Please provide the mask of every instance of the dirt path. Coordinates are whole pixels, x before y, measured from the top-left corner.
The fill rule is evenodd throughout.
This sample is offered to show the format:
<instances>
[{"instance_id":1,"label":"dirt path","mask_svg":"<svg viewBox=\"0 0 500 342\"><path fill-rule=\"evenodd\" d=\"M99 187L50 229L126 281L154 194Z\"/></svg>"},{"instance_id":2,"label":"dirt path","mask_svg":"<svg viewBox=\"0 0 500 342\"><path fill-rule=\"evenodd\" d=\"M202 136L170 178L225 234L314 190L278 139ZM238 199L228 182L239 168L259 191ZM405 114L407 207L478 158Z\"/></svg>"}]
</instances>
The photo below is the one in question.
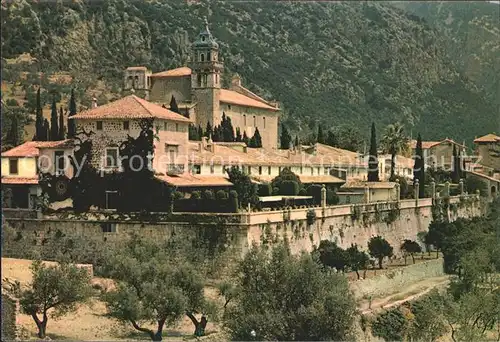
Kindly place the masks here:
<instances>
[{"instance_id":1,"label":"dirt path","mask_svg":"<svg viewBox=\"0 0 500 342\"><path fill-rule=\"evenodd\" d=\"M419 282L417 282L408 287L403 291L381 298L373 298L370 306L370 300L362 300L358 305L358 307L364 315L365 314L372 313L395 306L405 302L419 297L427 293L436 288L442 288L449 284L449 276L428 278Z\"/></svg>"}]
</instances>

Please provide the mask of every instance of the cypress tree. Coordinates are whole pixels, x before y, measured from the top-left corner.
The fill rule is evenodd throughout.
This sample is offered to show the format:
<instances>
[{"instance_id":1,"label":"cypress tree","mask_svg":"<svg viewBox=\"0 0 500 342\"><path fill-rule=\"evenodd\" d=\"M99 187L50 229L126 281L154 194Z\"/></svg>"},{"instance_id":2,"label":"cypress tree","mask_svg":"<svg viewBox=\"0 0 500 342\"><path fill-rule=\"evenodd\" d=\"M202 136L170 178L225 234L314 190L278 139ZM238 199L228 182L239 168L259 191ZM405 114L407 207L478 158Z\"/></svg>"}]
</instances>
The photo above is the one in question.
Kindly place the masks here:
<instances>
[{"instance_id":1,"label":"cypress tree","mask_svg":"<svg viewBox=\"0 0 500 342\"><path fill-rule=\"evenodd\" d=\"M59 135L59 140L64 140L65 138L65 131L64 120L63 109L61 105L60 109L59 120L59 132L58 137Z\"/></svg>"},{"instance_id":2,"label":"cypress tree","mask_svg":"<svg viewBox=\"0 0 500 342\"><path fill-rule=\"evenodd\" d=\"M206 137L210 137L213 136L213 132L214 134L211 123L208 120L206 127L205 133Z\"/></svg>"},{"instance_id":3,"label":"cypress tree","mask_svg":"<svg viewBox=\"0 0 500 342\"><path fill-rule=\"evenodd\" d=\"M332 130L329 130L327 135L326 144L333 147L338 147L338 143L337 138L335 134Z\"/></svg>"},{"instance_id":4,"label":"cypress tree","mask_svg":"<svg viewBox=\"0 0 500 342\"><path fill-rule=\"evenodd\" d=\"M298 148L300 144L300 141L297 134L295 138L295 142L294 146L297 148Z\"/></svg>"},{"instance_id":5,"label":"cypress tree","mask_svg":"<svg viewBox=\"0 0 500 342\"><path fill-rule=\"evenodd\" d=\"M188 139L194 141L198 141L200 140L200 136L198 135L198 131L194 125L192 124L190 124L188 134L189 134Z\"/></svg>"},{"instance_id":6,"label":"cypress tree","mask_svg":"<svg viewBox=\"0 0 500 342\"><path fill-rule=\"evenodd\" d=\"M49 141L50 133L50 128L49 121L46 119L44 119L43 127L42 132L42 141Z\"/></svg>"},{"instance_id":7,"label":"cypress tree","mask_svg":"<svg viewBox=\"0 0 500 342\"><path fill-rule=\"evenodd\" d=\"M460 177L460 159L459 159L455 143L453 146L453 158L452 165L453 163L452 178L452 182L455 183L459 183Z\"/></svg>"},{"instance_id":8,"label":"cypress tree","mask_svg":"<svg viewBox=\"0 0 500 342\"><path fill-rule=\"evenodd\" d=\"M320 124L318 126L317 141L318 143L325 144L325 139L322 127L320 122Z\"/></svg>"},{"instance_id":9,"label":"cypress tree","mask_svg":"<svg viewBox=\"0 0 500 342\"><path fill-rule=\"evenodd\" d=\"M248 137L245 130L243 134L242 140L248 147L250 142Z\"/></svg>"},{"instance_id":10,"label":"cypress tree","mask_svg":"<svg viewBox=\"0 0 500 342\"><path fill-rule=\"evenodd\" d=\"M71 95L69 105L69 110L67 126L68 130L67 129L67 134L68 138L74 138L76 133L76 126L74 120L68 119L73 116L77 114L76 102L74 93L74 89L71 90Z\"/></svg>"},{"instance_id":11,"label":"cypress tree","mask_svg":"<svg viewBox=\"0 0 500 342\"><path fill-rule=\"evenodd\" d=\"M371 130L371 138L369 155L368 170L368 181L373 182L378 182L379 180L379 175L378 160L377 151L376 130L375 125L376 124L372 123Z\"/></svg>"},{"instance_id":12,"label":"cypress tree","mask_svg":"<svg viewBox=\"0 0 500 342\"><path fill-rule=\"evenodd\" d=\"M425 162L423 154L421 134L418 134L417 139L415 154L414 171L413 169L414 179L414 183L418 178L419 184L419 198L423 198L425 195Z\"/></svg>"},{"instance_id":13,"label":"cypress tree","mask_svg":"<svg viewBox=\"0 0 500 342\"><path fill-rule=\"evenodd\" d=\"M41 101L41 88L39 87L37 91L36 98L36 115L35 132L35 136L33 140L41 141L47 139L43 139L44 135L44 131L43 133L44 128L43 115Z\"/></svg>"},{"instance_id":14,"label":"cypress tree","mask_svg":"<svg viewBox=\"0 0 500 342\"><path fill-rule=\"evenodd\" d=\"M249 143L249 147L256 148L261 148L262 146L262 140L258 128L256 127L253 137L251 138Z\"/></svg>"},{"instance_id":15,"label":"cypress tree","mask_svg":"<svg viewBox=\"0 0 500 342\"><path fill-rule=\"evenodd\" d=\"M280 141L280 148L283 149L289 149L290 147L290 143L292 142L292 138L284 124L282 124L282 127Z\"/></svg>"},{"instance_id":16,"label":"cypress tree","mask_svg":"<svg viewBox=\"0 0 500 342\"><path fill-rule=\"evenodd\" d=\"M180 114L180 111L177 104L175 97L172 95L170 103L170 110L176 113Z\"/></svg>"},{"instance_id":17,"label":"cypress tree","mask_svg":"<svg viewBox=\"0 0 500 342\"><path fill-rule=\"evenodd\" d=\"M20 143L20 139L19 124L17 115L12 115L11 118L11 125L6 135L5 142L13 147L18 146Z\"/></svg>"},{"instance_id":18,"label":"cypress tree","mask_svg":"<svg viewBox=\"0 0 500 342\"><path fill-rule=\"evenodd\" d=\"M200 141L203 136L203 130L200 124L198 127L198 136Z\"/></svg>"},{"instance_id":19,"label":"cypress tree","mask_svg":"<svg viewBox=\"0 0 500 342\"><path fill-rule=\"evenodd\" d=\"M241 132L239 127L236 128L236 132L235 141L238 142L242 142L242 137Z\"/></svg>"},{"instance_id":20,"label":"cypress tree","mask_svg":"<svg viewBox=\"0 0 500 342\"><path fill-rule=\"evenodd\" d=\"M48 140L53 141L58 140L59 135L58 120L58 116L57 112L55 96L53 96L53 98L51 110L51 124L50 135Z\"/></svg>"}]
</instances>

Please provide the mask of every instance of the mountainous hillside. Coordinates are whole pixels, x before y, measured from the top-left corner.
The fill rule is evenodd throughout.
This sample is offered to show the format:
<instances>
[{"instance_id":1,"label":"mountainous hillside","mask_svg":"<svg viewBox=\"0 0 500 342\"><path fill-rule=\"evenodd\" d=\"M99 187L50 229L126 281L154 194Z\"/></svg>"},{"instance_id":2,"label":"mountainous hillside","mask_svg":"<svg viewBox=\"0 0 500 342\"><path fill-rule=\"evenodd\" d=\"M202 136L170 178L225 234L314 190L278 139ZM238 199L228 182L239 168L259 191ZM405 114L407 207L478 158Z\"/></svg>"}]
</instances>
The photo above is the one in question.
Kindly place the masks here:
<instances>
[{"instance_id":1,"label":"mountainous hillside","mask_svg":"<svg viewBox=\"0 0 500 342\"><path fill-rule=\"evenodd\" d=\"M122 70L128 66L145 65L157 71L179 66L186 62L190 43L203 25L203 17L207 16L213 33L218 40L226 68L225 83L229 80L232 72L238 72L247 86L262 95L282 101L286 121L292 130L306 136L316 130L318 123L327 128L348 125L356 126L364 137L368 136L370 123L374 121L379 129L395 121L402 121L414 134L421 132L424 139L453 138L470 142L474 137L494 130L500 124L498 106L491 99L494 92L499 90L498 75L498 40L494 40L498 31L490 22L481 24L481 30L490 29L491 35L471 33L470 21L484 20L484 16L470 18L466 27L455 20L447 31L442 28L442 12L435 20L420 7L401 9L382 3L283 2L155 1L134 1L118 0L33 3L22 0L11 3L2 2L2 47L4 58L14 58L26 52L36 59L30 66L30 71L59 72L68 74L79 89L83 103L88 103L92 92L97 88L109 98L120 91ZM24 65L2 61L3 81L17 82ZM466 34L473 35L465 51L462 45ZM481 60L475 64L470 52L476 50ZM427 16L427 22L417 15Z\"/></svg>"}]
</instances>

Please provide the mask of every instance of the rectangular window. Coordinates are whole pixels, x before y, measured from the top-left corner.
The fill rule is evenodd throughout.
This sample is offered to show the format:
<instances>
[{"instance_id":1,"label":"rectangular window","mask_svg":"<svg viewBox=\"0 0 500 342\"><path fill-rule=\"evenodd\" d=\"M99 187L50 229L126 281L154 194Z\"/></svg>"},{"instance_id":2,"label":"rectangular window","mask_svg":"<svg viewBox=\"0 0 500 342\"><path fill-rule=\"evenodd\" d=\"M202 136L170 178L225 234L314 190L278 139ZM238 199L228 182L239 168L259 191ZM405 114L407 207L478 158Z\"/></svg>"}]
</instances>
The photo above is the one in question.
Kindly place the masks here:
<instances>
[{"instance_id":1,"label":"rectangular window","mask_svg":"<svg viewBox=\"0 0 500 342\"><path fill-rule=\"evenodd\" d=\"M18 159L9 159L9 173L12 174L18 174Z\"/></svg>"},{"instance_id":2,"label":"rectangular window","mask_svg":"<svg viewBox=\"0 0 500 342\"><path fill-rule=\"evenodd\" d=\"M164 122L164 130L167 131L168 130L168 126L167 122Z\"/></svg>"},{"instance_id":3,"label":"rectangular window","mask_svg":"<svg viewBox=\"0 0 500 342\"><path fill-rule=\"evenodd\" d=\"M263 128L266 128L266 119L267 118L263 117Z\"/></svg>"},{"instance_id":4,"label":"rectangular window","mask_svg":"<svg viewBox=\"0 0 500 342\"><path fill-rule=\"evenodd\" d=\"M253 116L253 123L254 127L257 127L257 123L256 116Z\"/></svg>"},{"instance_id":5,"label":"rectangular window","mask_svg":"<svg viewBox=\"0 0 500 342\"><path fill-rule=\"evenodd\" d=\"M262 166L259 166L259 175L262 175Z\"/></svg>"},{"instance_id":6,"label":"rectangular window","mask_svg":"<svg viewBox=\"0 0 500 342\"><path fill-rule=\"evenodd\" d=\"M129 130L129 121L124 121L123 124L123 129L125 130Z\"/></svg>"},{"instance_id":7,"label":"rectangular window","mask_svg":"<svg viewBox=\"0 0 500 342\"><path fill-rule=\"evenodd\" d=\"M118 167L118 156L119 156L117 147L114 147L110 148L106 148L105 153L106 153L106 157L105 166L109 168L113 168Z\"/></svg>"},{"instance_id":8,"label":"rectangular window","mask_svg":"<svg viewBox=\"0 0 500 342\"><path fill-rule=\"evenodd\" d=\"M268 166L268 175L271 175L271 166Z\"/></svg>"},{"instance_id":9,"label":"rectangular window","mask_svg":"<svg viewBox=\"0 0 500 342\"><path fill-rule=\"evenodd\" d=\"M103 122L101 121L97 121L97 130L103 130Z\"/></svg>"},{"instance_id":10,"label":"rectangular window","mask_svg":"<svg viewBox=\"0 0 500 342\"><path fill-rule=\"evenodd\" d=\"M181 131L179 129L179 124L177 123L175 123L175 131L177 132Z\"/></svg>"},{"instance_id":11,"label":"rectangular window","mask_svg":"<svg viewBox=\"0 0 500 342\"><path fill-rule=\"evenodd\" d=\"M101 223L101 229L103 233L115 233L116 231L116 224L114 223L105 222Z\"/></svg>"},{"instance_id":12,"label":"rectangular window","mask_svg":"<svg viewBox=\"0 0 500 342\"><path fill-rule=\"evenodd\" d=\"M314 169L315 168L311 167L311 176L315 175L314 174Z\"/></svg>"},{"instance_id":13,"label":"rectangular window","mask_svg":"<svg viewBox=\"0 0 500 342\"><path fill-rule=\"evenodd\" d=\"M303 174L303 166L300 166L300 174Z\"/></svg>"},{"instance_id":14,"label":"rectangular window","mask_svg":"<svg viewBox=\"0 0 500 342\"><path fill-rule=\"evenodd\" d=\"M248 173L250 176L251 172L251 166L246 167L248 168Z\"/></svg>"},{"instance_id":15,"label":"rectangular window","mask_svg":"<svg viewBox=\"0 0 500 342\"><path fill-rule=\"evenodd\" d=\"M317 167L317 175L320 175L320 167Z\"/></svg>"},{"instance_id":16,"label":"rectangular window","mask_svg":"<svg viewBox=\"0 0 500 342\"><path fill-rule=\"evenodd\" d=\"M64 151L55 151L54 154L55 158L54 162L55 162L54 166L55 174L58 175L64 174L65 164L65 162Z\"/></svg>"},{"instance_id":17,"label":"rectangular window","mask_svg":"<svg viewBox=\"0 0 500 342\"><path fill-rule=\"evenodd\" d=\"M192 169L192 173L195 174L201 174L201 166L199 165L193 165Z\"/></svg>"},{"instance_id":18,"label":"rectangular window","mask_svg":"<svg viewBox=\"0 0 500 342\"><path fill-rule=\"evenodd\" d=\"M212 163L210 166L210 173L213 174L214 174L214 170L215 172L214 167L214 166Z\"/></svg>"}]
</instances>

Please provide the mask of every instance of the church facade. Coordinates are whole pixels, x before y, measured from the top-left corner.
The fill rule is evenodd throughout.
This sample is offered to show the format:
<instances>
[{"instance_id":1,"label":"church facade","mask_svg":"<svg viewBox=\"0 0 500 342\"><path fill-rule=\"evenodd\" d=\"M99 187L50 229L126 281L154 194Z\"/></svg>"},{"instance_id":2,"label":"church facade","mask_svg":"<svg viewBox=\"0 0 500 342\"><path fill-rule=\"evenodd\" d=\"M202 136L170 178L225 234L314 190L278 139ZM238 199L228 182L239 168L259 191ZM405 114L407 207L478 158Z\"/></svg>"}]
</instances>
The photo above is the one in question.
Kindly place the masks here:
<instances>
[{"instance_id":1,"label":"church facade","mask_svg":"<svg viewBox=\"0 0 500 342\"><path fill-rule=\"evenodd\" d=\"M221 123L223 114L231 119L234 130L240 129L241 134L246 133L247 137L252 137L257 127L262 138L262 147L276 150L278 142L278 124L280 109L278 103L265 100L242 86L240 77L236 74L232 76L230 89L223 89L221 83L221 77L224 71L223 59L220 55L218 45L205 22L205 27L199 34L196 40L192 45L192 51L188 65L174 69L153 73L145 67L130 67L125 70L124 81L124 90L132 89L144 91L147 100L168 106L173 95L178 105L179 110L197 126L201 126L205 130L208 123L213 127Z\"/></svg>"}]
</instances>

